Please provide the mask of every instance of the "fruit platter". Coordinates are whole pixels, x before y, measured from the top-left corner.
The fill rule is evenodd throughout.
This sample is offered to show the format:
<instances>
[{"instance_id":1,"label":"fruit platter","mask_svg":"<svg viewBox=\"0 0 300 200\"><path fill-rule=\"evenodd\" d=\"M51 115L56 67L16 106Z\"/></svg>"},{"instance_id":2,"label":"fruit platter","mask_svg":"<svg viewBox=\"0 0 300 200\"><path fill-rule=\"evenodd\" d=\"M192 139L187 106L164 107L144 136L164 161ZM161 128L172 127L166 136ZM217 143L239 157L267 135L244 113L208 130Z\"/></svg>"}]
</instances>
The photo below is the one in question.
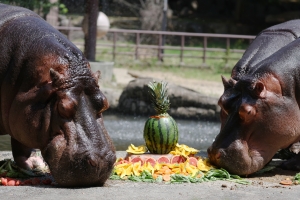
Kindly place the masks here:
<instances>
[{"instance_id":1,"label":"fruit platter","mask_svg":"<svg viewBox=\"0 0 300 200\"><path fill-rule=\"evenodd\" d=\"M123 158L118 158L115 164L111 179L118 180L127 180L139 182L166 183L193 183L218 180L226 180L244 184L249 184L249 181L243 179L238 176L229 174L225 169L217 169L209 163L209 160L196 155L199 151L184 144L177 144L173 151L168 154L153 154L148 151L145 145L138 146L138 147L132 144L127 148L127 155Z\"/></svg>"},{"instance_id":2,"label":"fruit platter","mask_svg":"<svg viewBox=\"0 0 300 200\"><path fill-rule=\"evenodd\" d=\"M148 83L148 92L150 102L156 113L155 115L149 117L144 126L144 135L145 145L136 146L133 144L129 145L125 158L118 158L114 166L113 172L110 178L114 179L149 182L162 182L169 183L192 182L194 183L212 180L227 180L239 182L247 185L249 182L242 179L238 176L229 174L225 169L216 169L211 165L207 159L197 156L198 150L183 144L178 144L178 128L175 121L167 112L170 107L170 101L167 92L167 82L154 82Z\"/></svg>"}]
</instances>

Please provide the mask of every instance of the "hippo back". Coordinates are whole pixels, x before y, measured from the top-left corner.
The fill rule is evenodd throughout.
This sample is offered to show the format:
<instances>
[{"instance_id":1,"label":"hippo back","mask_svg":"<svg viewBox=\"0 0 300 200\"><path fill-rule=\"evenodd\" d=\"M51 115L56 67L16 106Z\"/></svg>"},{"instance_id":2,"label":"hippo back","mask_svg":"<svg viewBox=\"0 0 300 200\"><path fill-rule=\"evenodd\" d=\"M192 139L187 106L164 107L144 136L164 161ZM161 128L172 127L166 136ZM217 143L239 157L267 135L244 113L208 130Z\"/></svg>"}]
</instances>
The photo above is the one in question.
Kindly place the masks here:
<instances>
[{"instance_id":1,"label":"hippo back","mask_svg":"<svg viewBox=\"0 0 300 200\"><path fill-rule=\"evenodd\" d=\"M20 7L16 7L3 4L0 3L0 11L1 9L0 16L0 30L4 23L5 23L16 18L27 16L31 16L40 17L37 14L24 8Z\"/></svg>"},{"instance_id":2,"label":"hippo back","mask_svg":"<svg viewBox=\"0 0 300 200\"><path fill-rule=\"evenodd\" d=\"M272 55L279 50L295 40L300 37L300 25L299 27L300 20L293 20L277 25L275 25L260 32L255 39L247 49L242 57L235 66L232 71L232 76L236 81L242 78L251 68L267 58Z\"/></svg>"}]
</instances>

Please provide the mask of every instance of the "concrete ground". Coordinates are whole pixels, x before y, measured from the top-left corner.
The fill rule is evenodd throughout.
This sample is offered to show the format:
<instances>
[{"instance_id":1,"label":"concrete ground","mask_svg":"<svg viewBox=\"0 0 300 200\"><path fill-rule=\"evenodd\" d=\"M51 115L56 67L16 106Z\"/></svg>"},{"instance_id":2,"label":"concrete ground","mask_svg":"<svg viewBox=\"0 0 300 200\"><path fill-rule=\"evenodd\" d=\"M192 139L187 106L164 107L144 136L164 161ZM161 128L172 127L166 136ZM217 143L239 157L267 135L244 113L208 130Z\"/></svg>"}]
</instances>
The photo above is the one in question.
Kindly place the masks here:
<instances>
[{"instance_id":1,"label":"concrete ground","mask_svg":"<svg viewBox=\"0 0 300 200\"><path fill-rule=\"evenodd\" d=\"M129 200L135 199L152 200L152 199L159 200L189 200L208 199L212 200L239 199L245 200L276 199L286 199L293 200L299 199L300 193L300 186L283 186L278 183L280 179L286 177L292 177L292 175L286 176L279 171L279 179L276 170L273 174L267 174L258 178L248 178L252 183L249 185L242 185L230 182L222 181L199 183L169 184L147 183L140 183L128 181L112 180L108 180L104 187L76 188L62 188L51 186L0 186L0 199L20 199L24 200L28 199L33 200L37 199L46 200L55 200L59 199L70 200L78 199ZM211 85L211 83L196 83L191 81L191 84L185 80L182 85L197 90L205 91L205 88L209 88L213 87L213 91L219 95L223 89L222 84ZM125 86L133 77L128 74L126 69L116 69L114 72L116 83ZM11 152L0 152L0 160L7 158L11 158ZM117 157L125 157L125 152L117 151ZM159 77L172 82L171 77ZM200 88L191 87L196 86Z\"/></svg>"},{"instance_id":2,"label":"concrete ground","mask_svg":"<svg viewBox=\"0 0 300 200\"><path fill-rule=\"evenodd\" d=\"M144 183L128 181L112 180L108 180L104 187L74 188L62 188L51 186L0 186L0 199L20 199L24 200L28 199L33 200L37 199L46 200L52 200L62 199L66 200L83 199L128 200L135 199L154 200L166 200L170 199L175 200L186 200L209 199L215 200L236 199L250 200L257 199L286 199L293 200L299 199L300 190L300 186L282 186L277 183L273 183L266 181L254 181L249 185L243 185L225 181L219 181L200 183L167 184L149 183ZM11 152L0 152L0 159L11 157ZM126 152L119 151L117 153L117 157L124 157Z\"/></svg>"}]
</instances>

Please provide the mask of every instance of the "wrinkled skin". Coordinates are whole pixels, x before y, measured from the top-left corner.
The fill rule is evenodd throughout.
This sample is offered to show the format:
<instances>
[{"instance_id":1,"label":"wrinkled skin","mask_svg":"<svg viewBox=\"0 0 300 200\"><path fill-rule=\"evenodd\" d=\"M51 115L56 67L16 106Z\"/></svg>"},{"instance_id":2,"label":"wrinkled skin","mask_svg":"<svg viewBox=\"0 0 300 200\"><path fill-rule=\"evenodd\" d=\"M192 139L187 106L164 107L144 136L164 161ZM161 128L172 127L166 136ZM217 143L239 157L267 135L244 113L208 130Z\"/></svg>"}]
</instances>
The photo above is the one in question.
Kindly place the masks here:
<instances>
[{"instance_id":1,"label":"wrinkled skin","mask_svg":"<svg viewBox=\"0 0 300 200\"><path fill-rule=\"evenodd\" d=\"M227 81L223 76L224 92L218 101L221 108L221 125L220 132L213 143L208 149L209 158L213 164L226 169L232 173L240 175L249 175L263 168L272 158L279 149L287 148L294 143L300 141L300 113L299 109L300 97L300 42L299 38L300 34L300 20L294 20L268 28L259 34L246 51L241 59L235 66L232 71L231 78ZM300 156L289 163L284 167L291 169L299 169L300 163Z\"/></svg>"},{"instance_id":2,"label":"wrinkled skin","mask_svg":"<svg viewBox=\"0 0 300 200\"><path fill-rule=\"evenodd\" d=\"M0 80L1 84L0 105L0 134L9 134L12 138L11 144L14 158L19 166L27 168L35 167L36 163L30 156L33 149L40 149L44 159L49 166L52 174L59 185L67 187L74 186L101 186L109 177L116 159L115 150L103 123L102 112L108 108L107 100L100 90L98 84L99 72L93 74L90 69L89 64L80 51L61 34L37 15L27 9L0 4Z\"/></svg>"}]
</instances>

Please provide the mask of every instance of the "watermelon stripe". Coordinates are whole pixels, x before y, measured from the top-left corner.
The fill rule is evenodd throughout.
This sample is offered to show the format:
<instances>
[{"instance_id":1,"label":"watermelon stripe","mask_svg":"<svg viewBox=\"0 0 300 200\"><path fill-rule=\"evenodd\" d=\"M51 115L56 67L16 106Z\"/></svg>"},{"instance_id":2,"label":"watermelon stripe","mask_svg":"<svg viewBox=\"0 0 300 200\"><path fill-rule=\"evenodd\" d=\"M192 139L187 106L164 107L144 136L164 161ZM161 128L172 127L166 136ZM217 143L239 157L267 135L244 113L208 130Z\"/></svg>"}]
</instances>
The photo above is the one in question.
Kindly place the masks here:
<instances>
[{"instance_id":1,"label":"watermelon stripe","mask_svg":"<svg viewBox=\"0 0 300 200\"><path fill-rule=\"evenodd\" d=\"M172 134L169 126L169 123L165 123L166 127L167 131L166 129L167 135L166 133L167 137L166 140L166 144L169 144L169 138L173 135L175 134L173 132ZM167 152L171 151L171 147L172 146L168 145L166 151L169 151Z\"/></svg>"},{"instance_id":2,"label":"watermelon stripe","mask_svg":"<svg viewBox=\"0 0 300 200\"><path fill-rule=\"evenodd\" d=\"M149 133L151 132L151 124L150 126L151 121L149 120L147 120L146 125L146 127L145 125L147 132L146 130L147 134L146 144L147 146L152 145L150 144L154 142L152 141L151 140Z\"/></svg>"},{"instance_id":3,"label":"watermelon stripe","mask_svg":"<svg viewBox=\"0 0 300 200\"><path fill-rule=\"evenodd\" d=\"M172 127L174 127L174 134L175 132L173 139L172 143L173 143L177 144L178 142L178 130L177 125L174 119L172 117L171 121L172 123Z\"/></svg>"},{"instance_id":4,"label":"watermelon stripe","mask_svg":"<svg viewBox=\"0 0 300 200\"><path fill-rule=\"evenodd\" d=\"M152 142L152 149L155 151L157 151L156 143L155 130L155 120L149 120L152 121L151 128L152 132L151 130Z\"/></svg>"},{"instance_id":5,"label":"watermelon stripe","mask_svg":"<svg viewBox=\"0 0 300 200\"><path fill-rule=\"evenodd\" d=\"M164 142L164 139L163 128L161 124L161 121L163 120L157 120L158 122L158 127L159 135L160 147L158 151L160 154L161 154L163 150L161 146L161 144L165 143Z\"/></svg>"},{"instance_id":6,"label":"watermelon stripe","mask_svg":"<svg viewBox=\"0 0 300 200\"><path fill-rule=\"evenodd\" d=\"M148 149L151 153L160 154L164 154L168 153L174 149L178 141L178 129L175 121L172 117L168 116L170 117L151 117L146 121L144 129L144 138Z\"/></svg>"}]
</instances>

